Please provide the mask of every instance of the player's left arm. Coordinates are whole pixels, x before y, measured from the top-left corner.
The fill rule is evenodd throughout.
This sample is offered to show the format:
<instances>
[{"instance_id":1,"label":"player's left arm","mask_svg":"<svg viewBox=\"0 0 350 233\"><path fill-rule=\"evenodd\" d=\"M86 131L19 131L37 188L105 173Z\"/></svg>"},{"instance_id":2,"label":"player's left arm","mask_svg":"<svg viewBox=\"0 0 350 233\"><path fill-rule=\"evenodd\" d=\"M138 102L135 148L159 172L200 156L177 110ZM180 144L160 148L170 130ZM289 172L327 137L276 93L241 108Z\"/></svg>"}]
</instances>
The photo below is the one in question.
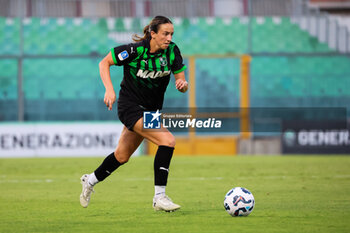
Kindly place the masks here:
<instances>
[{"instance_id":1,"label":"player's left arm","mask_svg":"<svg viewBox=\"0 0 350 233\"><path fill-rule=\"evenodd\" d=\"M175 56L174 57L173 63L171 67L171 69L174 75L175 79L175 85L177 89L178 90L183 93L187 91L188 87L188 84L185 78L185 74L184 70L187 68L183 62L183 60L179 49L175 44L173 51Z\"/></svg>"},{"instance_id":2,"label":"player's left arm","mask_svg":"<svg viewBox=\"0 0 350 233\"><path fill-rule=\"evenodd\" d=\"M174 75L175 79L175 83L176 89L183 93L187 91L188 89L188 83L185 78L185 73L183 70L182 72L175 74Z\"/></svg>"}]
</instances>

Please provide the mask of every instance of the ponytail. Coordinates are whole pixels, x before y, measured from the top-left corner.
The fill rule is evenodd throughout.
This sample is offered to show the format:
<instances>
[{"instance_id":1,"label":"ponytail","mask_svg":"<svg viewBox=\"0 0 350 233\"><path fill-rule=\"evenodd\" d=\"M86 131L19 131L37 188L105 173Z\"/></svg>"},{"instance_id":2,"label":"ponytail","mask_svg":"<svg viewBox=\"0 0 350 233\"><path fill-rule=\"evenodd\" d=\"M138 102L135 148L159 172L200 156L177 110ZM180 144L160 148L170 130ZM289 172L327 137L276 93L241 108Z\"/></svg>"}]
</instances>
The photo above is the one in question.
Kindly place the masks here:
<instances>
[{"instance_id":1,"label":"ponytail","mask_svg":"<svg viewBox=\"0 0 350 233\"><path fill-rule=\"evenodd\" d=\"M150 28L150 24L146 26L145 26L143 30L144 35L145 36L141 37L136 34L133 35L132 39L136 42L138 42L148 39L150 40L151 39Z\"/></svg>"},{"instance_id":2,"label":"ponytail","mask_svg":"<svg viewBox=\"0 0 350 233\"><path fill-rule=\"evenodd\" d=\"M145 40L150 40L151 38L151 31L153 31L156 33L157 33L160 25L169 23L172 24L171 20L166 17L162 16L157 16L153 18L149 24L144 27L143 32L143 37L141 37L136 34L134 34L132 38L135 42L139 42Z\"/></svg>"}]
</instances>

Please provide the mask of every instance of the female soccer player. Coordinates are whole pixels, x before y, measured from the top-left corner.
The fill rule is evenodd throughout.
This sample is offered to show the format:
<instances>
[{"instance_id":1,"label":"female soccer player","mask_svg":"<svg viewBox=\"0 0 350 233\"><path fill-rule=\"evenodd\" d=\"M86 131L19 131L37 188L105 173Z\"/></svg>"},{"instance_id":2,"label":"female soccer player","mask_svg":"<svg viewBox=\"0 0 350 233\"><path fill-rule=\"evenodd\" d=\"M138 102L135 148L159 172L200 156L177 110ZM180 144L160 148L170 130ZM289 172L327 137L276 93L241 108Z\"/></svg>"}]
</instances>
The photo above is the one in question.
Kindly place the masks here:
<instances>
[{"instance_id":1,"label":"female soccer player","mask_svg":"<svg viewBox=\"0 0 350 233\"><path fill-rule=\"evenodd\" d=\"M135 35L132 39L136 42L127 45L123 45L113 48L103 60L99 63L100 75L105 88L104 102L110 111L116 99L116 95L111 81L110 72L110 66L115 65L120 66L124 66L124 75L121 85L118 101L118 115L120 120L124 125L118 145L115 151L106 157L102 163L95 171L90 174L86 174L81 177L82 188L82 192L80 196L80 202L83 207L88 207L93 186L102 181L120 166L126 163L145 137L158 146L154 161L155 194L153 200L153 207L155 210L174 211L181 207L173 202L165 193L168 176L170 162L172 157L175 145L175 138L162 124L160 130L148 130L143 128L143 111L156 111L162 108L164 98L164 94L170 79L170 72L174 74L176 88L181 92L186 92L188 88L188 84L185 78L184 70L186 69L179 48L171 41L174 31L172 22L167 18L163 16L157 16L143 29L144 35L142 38Z\"/></svg>"}]
</instances>

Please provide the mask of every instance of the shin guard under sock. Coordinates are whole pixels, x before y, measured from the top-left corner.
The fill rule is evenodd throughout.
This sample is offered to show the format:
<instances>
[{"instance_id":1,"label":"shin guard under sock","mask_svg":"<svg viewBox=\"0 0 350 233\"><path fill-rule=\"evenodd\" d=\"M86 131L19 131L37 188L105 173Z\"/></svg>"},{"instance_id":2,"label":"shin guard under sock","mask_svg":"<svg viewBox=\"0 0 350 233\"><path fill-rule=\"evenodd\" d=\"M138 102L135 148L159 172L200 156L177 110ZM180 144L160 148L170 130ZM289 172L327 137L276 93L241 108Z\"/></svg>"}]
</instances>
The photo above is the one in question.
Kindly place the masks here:
<instances>
[{"instance_id":1,"label":"shin guard under sock","mask_svg":"<svg viewBox=\"0 0 350 233\"><path fill-rule=\"evenodd\" d=\"M98 180L98 181L102 181L118 168L121 164L122 165L115 157L114 152L113 152L105 158L101 165L94 171L95 175Z\"/></svg>"},{"instance_id":2,"label":"shin guard under sock","mask_svg":"<svg viewBox=\"0 0 350 233\"><path fill-rule=\"evenodd\" d=\"M154 169L155 185L160 186L166 186L168 177L170 163L173 153L174 149L173 147L163 146L159 146L154 160Z\"/></svg>"}]
</instances>

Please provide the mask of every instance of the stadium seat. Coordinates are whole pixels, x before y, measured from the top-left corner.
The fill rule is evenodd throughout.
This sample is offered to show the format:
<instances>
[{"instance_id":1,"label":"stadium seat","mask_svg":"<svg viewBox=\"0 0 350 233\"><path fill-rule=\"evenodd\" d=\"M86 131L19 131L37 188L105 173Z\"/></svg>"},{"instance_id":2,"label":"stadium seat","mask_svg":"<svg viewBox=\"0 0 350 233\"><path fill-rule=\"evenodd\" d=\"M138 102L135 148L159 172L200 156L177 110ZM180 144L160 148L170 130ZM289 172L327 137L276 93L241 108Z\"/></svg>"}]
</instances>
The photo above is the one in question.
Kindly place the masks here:
<instances>
[{"instance_id":1,"label":"stadium seat","mask_svg":"<svg viewBox=\"0 0 350 233\"><path fill-rule=\"evenodd\" d=\"M15 55L19 54L20 50L19 47L20 49L19 42L20 44L19 30L20 26L19 25L19 19L5 18L1 18L0 16L0 55Z\"/></svg>"},{"instance_id":2,"label":"stadium seat","mask_svg":"<svg viewBox=\"0 0 350 233\"><path fill-rule=\"evenodd\" d=\"M106 53L106 49L131 40L130 36L136 33L142 35L142 31L146 21L145 18L122 18L110 19L102 18L98 19L78 18L27 18L23 20L24 53L29 54L75 54ZM217 54L236 53L240 54L249 52L248 34L249 22L246 18L188 18L176 19L174 39L181 47L185 54ZM326 52L331 51L327 45L320 42L306 32L301 30L297 25L291 23L290 19L286 17L258 17L251 19L252 27L252 52ZM0 18L0 54L19 54L19 19L12 19Z\"/></svg>"},{"instance_id":3,"label":"stadium seat","mask_svg":"<svg viewBox=\"0 0 350 233\"><path fill-rule=\"evenodd\" d=\"M12 100L17 99L17 61L13 59L0 59L0 100Z\"/></svg>"},{"instance_id":4,"label":"stadium seat","mask_svg":"<svg viewBox=\"0 0 350 233\"><path fill-rule=\"evenodd\" d=\"M183 55L237 54L256 53L290 53L294 56L254 56L251 63L250 74L251 102L252 106L326 106L330 105L345 106L350 96L350 75L349 71L350 59L344 56L317 56L311 55L320 52L334 52L326 44L321 43L307 32L302 30L287 17L257 17L251 19L252 42L250 47L249 40L249 19L245 17L222 18L201 17L197 18L172 18L176 30L172 40L177 43ZM99 79L98 62L113 47L130 42L133 34L142 35L143 28L151 18L33 18L23 18L23 52L27 55L102 55L97 58L57 58L43 59L26 57L23 61L23 90L28 106L37 106L40 100L51 101L67 110L65 102L80 99L94 104L96 99L102 99L104 94L102 83ZM196 62L196 71L197 105L204 107L223 107L238 106L240 89L239 85L240 63L238 58L203 59L199 57ZM20 55L20 20L16 18L0 18L0 55ZM0 101L16 100L17 96L17 59L0 59ZM188 95L178 92L171 82L165 97L165 103L171 106L181 106L188 103ZM121 68L112 67L110 72L117 92L123 75ZM311 56L299 56L293 53L310 53Z\"/></svg>"}]
</instances>

